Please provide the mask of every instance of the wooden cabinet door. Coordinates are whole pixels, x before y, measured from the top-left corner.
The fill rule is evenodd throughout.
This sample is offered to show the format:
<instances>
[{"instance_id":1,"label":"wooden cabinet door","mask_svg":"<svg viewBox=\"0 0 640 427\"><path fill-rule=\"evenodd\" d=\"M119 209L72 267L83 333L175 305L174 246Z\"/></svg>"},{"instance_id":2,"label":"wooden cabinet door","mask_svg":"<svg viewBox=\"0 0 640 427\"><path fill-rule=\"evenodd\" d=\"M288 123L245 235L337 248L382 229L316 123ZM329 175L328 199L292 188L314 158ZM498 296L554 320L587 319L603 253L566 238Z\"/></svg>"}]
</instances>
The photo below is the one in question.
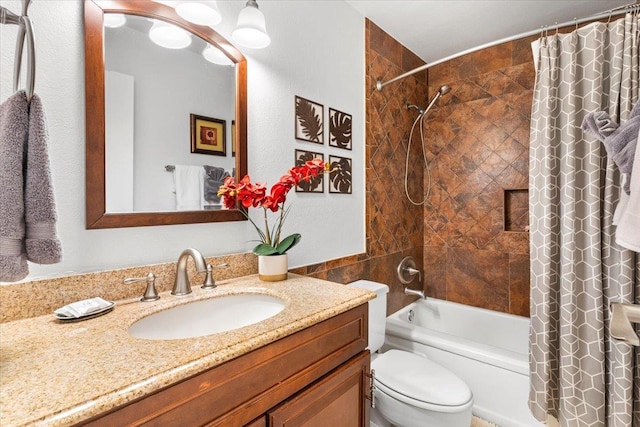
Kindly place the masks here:
<instances>
[{"instance_id":1,"label":"wooden cabinet door","mask_svg":"<svg viewBox=\"0 0 640 427\"><path fill-rule=\"evenodd\" d=\"M266 427L267 425L266 418L267 417L263 416L245 425L244 427Z\"/></svg>"},{"instance_id":2,"label":"wooden cabinet door","mask_svg":"<svg viewBox=\"0 0 640 427\"><path fill-rule=\"evenodd\" d=\"M268 427L325 427L329 426L352 427L369 427L369 406L365 396L368 385L366 375L369 371L370 357L369 351L364 351L330 373L320 380L268 413Z\"/></svg>"}]
</instances>

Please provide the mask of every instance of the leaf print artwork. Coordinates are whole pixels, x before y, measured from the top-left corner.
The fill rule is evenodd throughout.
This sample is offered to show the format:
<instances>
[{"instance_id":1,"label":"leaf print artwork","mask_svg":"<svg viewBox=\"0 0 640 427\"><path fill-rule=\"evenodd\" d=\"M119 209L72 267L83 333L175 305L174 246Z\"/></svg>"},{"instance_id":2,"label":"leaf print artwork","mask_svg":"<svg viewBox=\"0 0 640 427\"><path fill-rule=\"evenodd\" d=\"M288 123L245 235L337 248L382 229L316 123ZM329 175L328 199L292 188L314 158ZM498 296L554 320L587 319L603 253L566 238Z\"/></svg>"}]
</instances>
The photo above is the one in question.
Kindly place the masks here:
<instances>
[{"instance_id":1,"label":"leaf print artwork","mask_svg":"<svg viewBox=\"0 0 640 427\"><path fill-rule=\"evenodd\" d=\"M307 192L324 193L324 174L318 174L317 176L313 176L307 181L301 181L296 185L295 190L297 192ZM295 166L301 166L306 164L306 162L317 158L324 161L324 154L303 150L295 150Z\"/></svg>"},{"instance_id":2,"label":"leaf print artwork","mask_svg":"<svg viewBox=\"0 0 640 427\"><path fill-rule=\"evenodd\" d=\"M351 160L352 159L334 156L329 156L330 169L329 180L329 192L333 193L352 194L352 169Z\"/></svg>"},{"instance_id":3,"label":"leaf print artwork","mask_svg":"<svg viewBox=\"0 0 640 427\"><path fill-rule=\"evenodd\" d=\"M313 102L301 97L297 96L295 98L295 138L306 141L323 144L323 114L324 109L323 105Z\"/></svg>"},{"instance_id":4,"label":"leaf print artwork","mask_svg":"<svg viewBox=\"0 0 640 427\"><path fill-rule=\"evenodd\" d=\"M352 119L351 115L342 112L331 108L329 110L329 145L335 147L351 150L352 148Z\"/></svg>"}]
</instances>

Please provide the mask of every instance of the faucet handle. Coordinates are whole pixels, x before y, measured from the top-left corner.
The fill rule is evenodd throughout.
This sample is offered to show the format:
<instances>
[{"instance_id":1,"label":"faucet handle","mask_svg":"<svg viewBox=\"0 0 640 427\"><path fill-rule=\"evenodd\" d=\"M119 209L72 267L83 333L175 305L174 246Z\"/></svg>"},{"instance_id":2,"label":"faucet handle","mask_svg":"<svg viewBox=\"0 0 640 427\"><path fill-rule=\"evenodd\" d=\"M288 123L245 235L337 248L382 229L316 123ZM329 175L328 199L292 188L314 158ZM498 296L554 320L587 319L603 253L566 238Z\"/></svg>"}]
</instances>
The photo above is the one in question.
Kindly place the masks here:
<instances>
[{"instance_id":1,"label":"faucet handle","mask_svg":"<svg viewBox=\"0 0 640 427\"><path fill-rule=\"evenodd\" d=\"M126 284L137 283L135 282L146 281L147 285L145 292L143 296L140 301L146 302L155 301L160 298L155 287L155 275L150 272L147 276L143 277L133 278L125 278L123 282Z\"/></svg>"},{"instance_id":2,"label":"faucet handle","mask_svg":"<svg viewBox=\"0 0 640 427\"><path fill-rule=\"evenodd\" d=\"M410 256L406 256L408 257L404 257L397 267L397 275L401 283L404 285L410 284L414 280L414 276L418 275L419 282L422 282L422 276L420 270L418 270L414 258Z\"/></svg>"},{"instance_id":3,"label":"faucet handle","mask_svg":"<svg viewBox=\"0 0 640 427\"><path fill-rule=\"evenodd\" d=\"M212 264L207 264L206 272L206 276L204 281L201 287L203 289L213 289L217 287L213 278L212 272L214 267L215 268L220 269L228 267L228 263L224 263L214 266L210 265Z\"/></svg>"}]
</instances>

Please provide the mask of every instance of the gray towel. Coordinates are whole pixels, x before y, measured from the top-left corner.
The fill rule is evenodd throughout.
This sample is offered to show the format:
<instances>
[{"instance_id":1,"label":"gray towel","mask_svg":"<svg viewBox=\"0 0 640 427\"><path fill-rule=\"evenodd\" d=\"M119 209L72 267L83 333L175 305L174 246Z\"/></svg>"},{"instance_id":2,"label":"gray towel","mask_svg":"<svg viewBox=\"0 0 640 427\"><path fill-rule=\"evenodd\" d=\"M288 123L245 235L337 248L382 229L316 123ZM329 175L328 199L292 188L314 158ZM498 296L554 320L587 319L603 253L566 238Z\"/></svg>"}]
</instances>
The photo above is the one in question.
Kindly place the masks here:
<instances>
[{"instance_id":1,"label":"gray towel","mask_svg":"<svg viewBox=\"0 0 640 427\"><path fill-rule=\"evenodd\" d=\"M635 154L638 138L638 133L640 129L640 115L629 119L609 136L604 139L603 143L608 154L618 167L620 172L628 175L623 188L626 194L630 195L630 178L633 168Z\"/></svg>"},{"instance_id":2,"label":"gray towel","mask_svg":"<svg viewBox=\"0 0 640 427\"><path fill-rule=\"evenodd\" d=\"M30 103L25 180L25 195L26 249L27 259L32 262L43 264L52 264L62 261L62 249L61 244L56 235L56 223L57 217L51 176L50 172L48 150L48 133L42 103L38 95L34 94L31 99Z\"/></svg>"},{"instance_id":3,"label":"gray towel","mask_svg":"<svg viewBox=\"0 0 640 427\"><path fill-rule=\"evenodd\" d=\"M614 122L606 112L602 111L593 112L586 115L582 124L582 130L602 141L609 156L619 168L620 172L628 175L623 188L626 194L630 194L630 177L632 172L640 125L640 101L633 108L629 117L621 126Z\"/></svg>"},{"instance_id":4,"label":"gray towel","mask_svg":"<svg viewBox=\"0 0 640 427\"><path fill-rule=\"evenodd\" d=\"M611 134L618 128L618 124L611 119L608 113L601 111L596 111L586 115L581 126L583 131L590 134L599 140L602 141Z\"/></svg>"},{"instance_id":5,"label":"gray towel","mask_svg":"<svg viewBox=\"0 0 640 427\"><path fill-rule=\"evenodd\" d=\"M24 91L19 91L10 97L0 105L0 281L12 282L20 280L28 275L27 259L24 249L24 242L25 228L24 224L23 177L23 164L25 152L25 145L28 132L28 101Z\"/></svg>"},{"instance_id":6,"label":"gray towel","mask_svg":"<svg viewBox=\"0 0 640 427\"><path fill-rule=\"evenodd\" d=\"M230 175L225 169L221 167L210 166L204 165L205 172L204 187L204 198L207 202L214 203L220 203L220 199L217 195L219 188L223 183L226 177L229 177Z\"/></svg>"}]
</instances>

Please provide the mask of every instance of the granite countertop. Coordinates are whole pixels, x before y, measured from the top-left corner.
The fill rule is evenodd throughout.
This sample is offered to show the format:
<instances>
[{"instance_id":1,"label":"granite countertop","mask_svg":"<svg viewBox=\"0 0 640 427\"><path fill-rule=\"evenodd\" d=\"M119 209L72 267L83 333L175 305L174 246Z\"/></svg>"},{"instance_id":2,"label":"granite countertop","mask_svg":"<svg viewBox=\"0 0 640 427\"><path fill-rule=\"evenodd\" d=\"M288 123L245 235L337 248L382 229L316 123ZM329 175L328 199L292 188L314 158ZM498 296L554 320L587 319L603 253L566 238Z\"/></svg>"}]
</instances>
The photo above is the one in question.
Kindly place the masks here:
<instances>
[{"instance_id":1,"label":"granite countertop","mask_svg":"<svg viewBox=\"0 0 640 427\"><path fill-rule=\"evenodd\" d=\"M174 297L165 292L158 301L143 303L138 298L118 301L114 310L102 316L80 322L61 323L52 314L0 324L0 426L36 425L61 426L74 424L153 392L360 305L376 296L371 292L321 280L290 274L288 280L280 282L262 282L255 275L220 282L215 290L203 290L198 286L193 286L193 293L184 297ZM135 339L126 330L136 320L158 311L192 301L245 292L273 295L287 302L282 312L264 321L239 329L198 338L159 341Z\"/></svg>"}]
</instances>

